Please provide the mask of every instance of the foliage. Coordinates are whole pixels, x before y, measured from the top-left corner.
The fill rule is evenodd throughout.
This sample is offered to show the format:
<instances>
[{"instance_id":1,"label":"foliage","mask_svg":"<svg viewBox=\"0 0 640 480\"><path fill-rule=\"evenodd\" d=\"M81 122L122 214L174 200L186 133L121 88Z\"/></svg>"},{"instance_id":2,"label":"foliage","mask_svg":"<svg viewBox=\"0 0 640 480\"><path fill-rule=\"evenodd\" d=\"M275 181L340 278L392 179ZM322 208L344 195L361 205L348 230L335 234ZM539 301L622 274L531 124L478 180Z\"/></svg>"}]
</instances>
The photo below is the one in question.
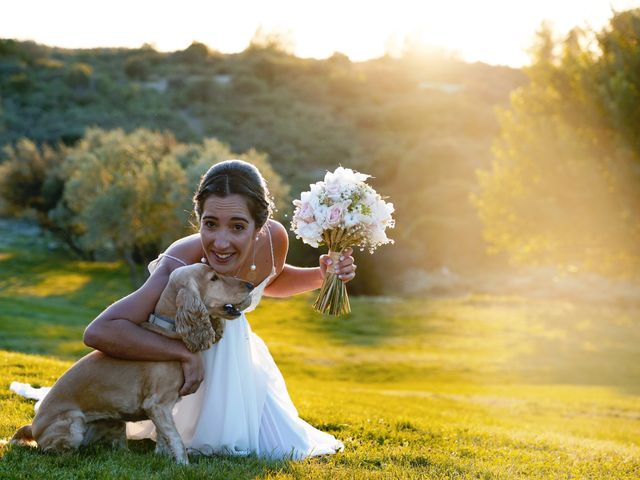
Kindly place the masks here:
<instances>
[{"instance_id":1,"label":"foliage","mask_svg":"<svg viewBox=\"0 0 640 480\"><path fill-rule=\"evenodd\" d=\"M32 41L19 42L19 41L12 39L0 39L0 58L6 59L8 58L17 59L26 63L32 63L38 59L46 55L47 48Z\"/></svg>"},{"instance_id":2,"label":"foliage","mask_svg":"<svg viewBox=\"0 0 640 480\"><path fill-rule=\"evenodd\" d=\"M93 68L89 65L85 63L74 63L70 68L67 74L67 83L73 88L88 88L90 84L93 72Z\"/></svg>"},{"instance_id":3,"label":"foliage","mask_svg":"<svg viewBox=\"0 0 640 480\"><path fill-rule=\"evenodd\" d=\"M178 58L184 62L194 64L198 63L203 62L208 58L209 54L209 50L207 46L201 42L193 41L186 49L179 53Z\"/></svg>"},{"instance_id":4,"label":"foliage","mask_svg":"<svg viewBox=\"0 0 640 480\"><path fill-rule=\"evenodd\" d=\"M40 46L32 62L18 56L0 57L0 88L3 93L0 144L13 144L25 136L38 144L63 142L71 147L82 139L89 126L131 132L141 127L151 130L173 132L177 142L198 144L212 137L227 145L230 152L260 151L294 193L302 190L341 164L376 176L376 188L398 205L398 226L393 235L397 246L382 251L373 258L358 255L360 274L349 288L353 293L395 291L408 263L422 270L447 266L457 271L487 264L482 246L481 227L467 197L477 186L472 171L490 164L490 142L499 129L493 107L507 103L509 90L523 83L524 77L519 70L460 62L450 58L384 57L366 62L353 62L339 52L324 61L293 57L285 35L258 31L250 46L240 54L224 55L196 46L197 59L185 60L185 51L163 54L147 47L132 49L63 50ZM66 83L64 73L77 63L85 63L94 69L88 86L78 89ZM317 265L318 252L292 240L289 261L303 265ZM282 215L289 210L274 192ZM62 62L65 67L56 69L47 66L51 61ZM441 142L451 146L452 156L439 146ZM25 75L14 86L10 76ZM18 42L13 50L30 47Z\"/></svg>"},{"instance_id":5,"label":"foliage","mask_svg":"<svg viewBox=\"0 0 640 480\"><path fill-rule=\"evenodd\" d=\"M146 56L138 55L136 56L132 56L127 59L124 64L124 70L127 76L132 79L141 80L145 80L149 77L150 69L149 64Z\"/></svg>"},{"instance_id":6,"label":"foliage","mask_svg":"<svg viewBox=\"0 0 640 480\"><path fill-rule=\"evenodd\" d=\"M146 265L174 240L188 233L191 206L190 199L202 175L213 163L235 157L251 162L263 172L279 208L285 208L288 203L288 187L271 167L265 155L252 150L240 155L233 154L227 146L214 139L206 139L203 144L179 144L170 133L159 133L141 129L128 134L119 129L108 131L94 128L89 130L76 146L56 149L45 146L40 149L28 140L22 140L14 147L7 147L8 160L0 166L0 194L5 200L7 213L18 215L33 212L40 225L56 234L83 258L124 259L130 268L132 284L139 285L144 278Z\"/></svg>"},{"instance_id":7,"label":"foliage","mask_svg":"<svg viewBox=\"0 0 640 480\"><path fill-rule=\"evenodd\" d=\"M281 370L300 415L311 424L342 439L346 451L334 456L313 458L300 462L269 462L256 458L193 458L190 467L177 467L169 460L154 456L152 441L131 441L128 453L97 446L64 456L4 445L0 446L0 478L196 478L339 478L362 479L482 478L499 479L591 478L630 479L640 476L640 439L638 427L640 364L637 346L640 330L638 305L593 304L512 297L467 296L463 298L438 298L411 300L352 298L353 314L347 319L325 319L311 310L312 296L304 295L285 300L267 298L250 316L251 328L264 339ZM41 386L50 385L73 361L88 350L80 342L83 328L102 308L126 293L126 269L115 263L67 261L63 251L50 250L46 236L14 222L0 222L0 241L5 255L0 260L0 383L4 386L0 394L0 438L6 439L33 417L33 402L17 396L6 388L13 380Z\"/></svg>"},{"instance_id":8,"label":"foliage","mask_svg":"<svg viewBox=\"0 0 640 480\"><path fill-rule=\"evenodd\" d=\"M571 271L593 271L614 275L637 275L640 271L640 111L640 77L639 73L640 9L614 14L609 26L597 35L574 29L563 42L556 41L549 27L542 28L534 53L534 64L527 70L532 83L512 94L511 109L500 113L501 134L495 145L495 160L491 168L479 173L480 191L474 202L485 225L485 236L494 251L505 251L515 263L558 264Z\"/></svg>"},{"instance_id":9,"label":"foliage","mask_svg":"<svg viewBox=\"0 0 640 480\"><path fill-rule=\"evenodd\" d=\"M294 46L294 41L291 37L291 35L286 32L275 30L267 30L262 27L258 27L249 43L249 50L268 51L289 55L293 54Z\"/></svg>"},{"instance_id":10,"label":"foliage","mask_svg":"<svg viewBox=\"0 0 640 480\"><path fill-rule=\"evenodd\" d=\"M78 232L78 242L83 250L91 252L99 251L114 252L118 258L124 259L134 273L138 264L146 264L156 256L163 246L168 244L184 232L185 225L181 202L186 196L186 176L175 158L169 154L175 146L175 140L172 135L138 130L127 135L121 129L108 132L92 128L85 136L66 156L62 169L65 186L62 200L52 212L52 217L61 223L69 224L73 231ZM141 278L134 278L134 283L140 283Z\"/></svg>"},{"instance_id":11,"label":"foliage","mask_svg":"<svg viewBox=\"0 0 640 480\"><path fill-rule=\"evenodd\" d=\"M640 9L618 13L612 18L608 27L597 36L602 55L597 80L604 90L602 102L604 109L608 112L610 124L635 153L640 152L640 125L638 121L640 114L638 110L640 102Z\"/></svg>"},{"instance_id":12,"label":"foliage","mask_svg":"<svg viewBox=\"0 0 640 480\"><path fill-rule=\"evenodd\" d=\"M150 128L170 129L183 139L190 139L189 129L182 118L175 116L158 91L129 82L124 74L124 65L129 57L144 58L152 68L158 60L158 53L146 48L126 54L117 50L105 50L79 51L57 50L27 42L15 42L3 40L5 44L4 55L0 48L0 90L3 94L3 123L5 128L0 131L0 145L11 144L21 138L26 137L39 144L45 142L54 144L60 142L71 145L82 137L86 128L93 126L112 128L119 127L129 131L144 125Z\"/></svg>"},{"instance_id":13,"label":"foliage","mask_svg":"<svg viewBox=\"0 0 640 480\"><path fill-rule=\"evenodd\" d=\"M29 139L21 139L15 146L7 145L5 149L6 161L0 165L0 195L5 201L10 213L28 209L32 209L39 213L47 213L58 201L60 196L59 187L55 173L66 153L66 149L63 145L55 148L46 145L40 148Z\"/></svg>"},{"instance_id":14,"label":"foliage","mask_svg":"<svg viewBox=\"0 0 640 480\"><path fill-rule=\"evenodd\" d=\"M34 216L40 225L46 229L56 233L76 253L84 257L82 249L77 245L71 231L49 217L49 212L61 201L64 184L60 169L68 150L63 145L53 148L46 145L39 147L27 139L20 139L15 146L7 145L5 149L6 161L0 165L0 196L4 202L3 214L8 215L19 216L24 213Z\"/></svg>"}]
</instances>

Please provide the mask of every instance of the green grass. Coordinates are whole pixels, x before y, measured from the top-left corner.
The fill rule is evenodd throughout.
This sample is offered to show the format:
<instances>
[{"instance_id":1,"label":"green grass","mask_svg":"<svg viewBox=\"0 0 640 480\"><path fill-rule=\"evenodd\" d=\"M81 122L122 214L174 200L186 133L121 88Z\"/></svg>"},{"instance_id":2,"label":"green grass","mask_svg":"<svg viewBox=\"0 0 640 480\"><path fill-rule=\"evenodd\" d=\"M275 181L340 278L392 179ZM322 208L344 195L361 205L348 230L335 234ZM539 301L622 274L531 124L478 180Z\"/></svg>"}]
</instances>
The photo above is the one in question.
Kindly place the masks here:
<instances>
[{"instance_id":1,"label":"green grass","mask_svg":"<svg viewBox=\"0 0 640 480\"><path fill-rule=\"evenodd\" d=\"M506 297L474 296L417 300L352 298L353 314L346 318L324 318L311 311L312 296L305 295L285 300L265 299L260 308L248 316L253 329L265 340L285 376L290 393L303 419L345 441L344 453L297 462L269 462L256 458L199 458L186 468L154 455L150 441L130 442L130 452L115 452L98 446L69 455L52 455L21 447L0 446L0 478L194 478L359 478L471 478L640 479L640 305L604 305ZM33 416L33 402L14 395L7 387L14 380L48 386L85 350L80 340L85 325L105 306L129 290L126 270L116 264L88 264L66 259L63 252L45 249L46 239L11 231L12 223L0 223L0 406L0 438L8 438Z\"/></svg>"}]
</instances>

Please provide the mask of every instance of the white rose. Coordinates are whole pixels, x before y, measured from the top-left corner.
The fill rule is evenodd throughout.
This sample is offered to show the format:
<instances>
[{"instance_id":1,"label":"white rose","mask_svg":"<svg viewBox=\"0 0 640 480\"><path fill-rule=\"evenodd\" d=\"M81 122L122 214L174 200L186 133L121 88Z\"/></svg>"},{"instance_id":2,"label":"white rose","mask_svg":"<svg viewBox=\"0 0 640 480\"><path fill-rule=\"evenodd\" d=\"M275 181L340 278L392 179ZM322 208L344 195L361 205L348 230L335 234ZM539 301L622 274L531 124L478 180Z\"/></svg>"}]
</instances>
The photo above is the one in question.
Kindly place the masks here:
<instances>
[{"instance_id":1,"label":"white rose","mask_svg":"<svg viewBox=\"0 0 640 480\"><path fill-rule=\"evenodd\" d=\"M322 241L322 234L323 230L317 223L314 222L310 223L304 223L299 225L296 233L301 237L304 242L310 245L315 248L319 247L319 242Z\"/></svg>"},{"instance_id":2,"label":"white rose","mask_svg":"<svg viewBox=\"0 0 640 480\"><path fill-rule=\"evenodd\" d=\"M388 203L381 199L379 199L375 205L374 216L376 223L378 223L387 226L387 225L391 226L392 222L392 218L391 216L395 209L392 203Z\"/></svg>"},{"instance_id":3,"label":"white rose","mask_svg":"<svg viewBox=\"0 0 640 480\"><path fill-rule=\"evenodd\" d=\"M314 212L315 219L318 224L323 230L329 228L329 226L326 221L328 210L329 208L325 205L318 205Z\"/></svg>"},{"instance_id":4,"label":"white rose","mask_svg":"<svg viewBox=\"0 0 640 480\"><path fill-rule=\"evenodd\" d=\"M327 196L334 202L340 201L340 196L344 189L343 185L336 181L330 181L326 183L325 188L325 192Z\"/></svg>"},{"instance_id":5,"label":"white rose","mask_svg":"<svg viewBox=\"0 0 640 480\"><path fill-rule=\"evenodd\" d=\"M325 176L325 182L330 179L337 179L344 184L351 183L355 183L364 182L371 176L357 172L356 172L351 169L339 167L332 173L328 172Z\"/></svg>"}]
</instances>

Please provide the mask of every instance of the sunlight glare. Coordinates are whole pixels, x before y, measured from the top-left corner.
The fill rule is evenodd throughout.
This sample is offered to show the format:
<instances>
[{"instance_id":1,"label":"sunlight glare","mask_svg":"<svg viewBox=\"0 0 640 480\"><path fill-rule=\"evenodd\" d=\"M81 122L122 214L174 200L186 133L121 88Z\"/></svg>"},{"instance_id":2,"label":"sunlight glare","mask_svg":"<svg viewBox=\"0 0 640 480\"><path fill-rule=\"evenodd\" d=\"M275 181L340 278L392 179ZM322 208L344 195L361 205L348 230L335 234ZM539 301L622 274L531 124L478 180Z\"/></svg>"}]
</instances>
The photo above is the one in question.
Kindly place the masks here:
<instances>
[{"instance_id":1,"label":"sunlight glare","mask_svg":"<svg viewBox=\"0 0 640 480\"><path fill-rule=\"evenodd\" d=\"M226 53L243 51L259 27L266 31L283 33L294 41L296 55L303 57L325 58L338 51L357 61L382 56L387 49L399 53L407 41L418 42L431 49L457 55L466 60L519 66L528 62L526 51L542 21L548 19L562 35L575 26L602 27L611 15L612 9L621 10L640 6L640 0L539 0L535 2L517 2L502 0L436 2L407 0L369 2L326 0L322 3L279 0L268 2L241 0L226 2L184 0L180 3L145 0L134 2L119 0L97 3L89 12L84 1L74 0L51 2L39 0L23 0L5 5L0 20L0 29L4 38L29 39L49 45L70 48L121 47L137 48L147 43L162 51L183 50L194 40L206 43L211 49Z\"/></svg>"}]
</instances>

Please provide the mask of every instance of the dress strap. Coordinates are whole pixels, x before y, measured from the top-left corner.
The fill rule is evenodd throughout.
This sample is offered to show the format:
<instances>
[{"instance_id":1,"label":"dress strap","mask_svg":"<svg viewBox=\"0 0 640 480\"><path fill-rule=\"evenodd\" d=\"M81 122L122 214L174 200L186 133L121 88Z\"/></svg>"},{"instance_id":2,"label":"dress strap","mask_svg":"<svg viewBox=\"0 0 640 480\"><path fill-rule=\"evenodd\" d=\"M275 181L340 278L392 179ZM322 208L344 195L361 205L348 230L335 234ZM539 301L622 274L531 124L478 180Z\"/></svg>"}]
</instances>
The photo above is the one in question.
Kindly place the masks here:
<instances>
[{"instance_id":1,"label":"dress strap","mask_svg":"<svg viewBox=\"0 0 640 480\"><path fill-rule=\"evenodd\" d=\"M187 263L180 259L171 255L164 253L162 253L158 256L161 257L166 257L178 262L179 264L180 262L183 266L187 266Z\"/></svg>"},{"instance_id":2,"label":"dress strap","mask_svg":"<svg viewBox=\"0 0 640 480\"><path fill-rule=\"evenodd\" d=\"M271 273L273 274L275 271L275 260L273 248L272 237L270 231L270 230L267 225L267 230L269 238L271 253L272 262L272 266Z\"/></svg>"}]
</instances>

